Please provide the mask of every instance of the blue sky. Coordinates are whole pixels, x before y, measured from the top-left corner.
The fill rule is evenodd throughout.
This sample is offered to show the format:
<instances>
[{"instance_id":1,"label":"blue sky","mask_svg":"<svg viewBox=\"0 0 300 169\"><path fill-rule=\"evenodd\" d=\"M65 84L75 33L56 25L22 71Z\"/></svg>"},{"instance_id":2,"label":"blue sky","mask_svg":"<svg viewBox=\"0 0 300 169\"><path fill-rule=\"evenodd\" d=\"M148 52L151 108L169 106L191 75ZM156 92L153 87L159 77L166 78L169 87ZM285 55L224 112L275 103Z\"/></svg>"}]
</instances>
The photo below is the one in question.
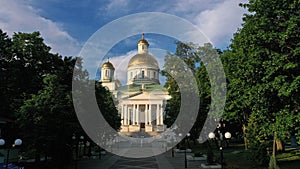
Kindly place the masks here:
<instances>
[{"instance_id":1,"label":"blue sky","mask_svg":"<svg viewBox=\"0 0 300 169\"><path fill-rule=\"evenodd\" d=\"M187 20L199 28L210 40L216 48L226 49L229 44L233 34L241 26L243 13L247 12L237 5L242 2L244 3L248 0L152 0L78 0L0 0L0 29L11 35L15 32L27 32L40 31L42 36L45 40L45 43L52 47L52 52L57 52L65 56L77 56L82 47L91 36L99 29L109 23L121 17L132 14L143 12L161 12L178 16ZM141 38L139 34L122 40L112 48L107 55L113 58L112 61L115 65L119 65L122 58L133 56L136 51L136 41ZM174 39L162 35L150 34L146 34L151 47L174 51L175 48ZM119 77L124 81L124 74L119 73ZM101 65L102 60L96 63ZM120 68L123 72L126 68Z\"/></svg>"}]
</instances>

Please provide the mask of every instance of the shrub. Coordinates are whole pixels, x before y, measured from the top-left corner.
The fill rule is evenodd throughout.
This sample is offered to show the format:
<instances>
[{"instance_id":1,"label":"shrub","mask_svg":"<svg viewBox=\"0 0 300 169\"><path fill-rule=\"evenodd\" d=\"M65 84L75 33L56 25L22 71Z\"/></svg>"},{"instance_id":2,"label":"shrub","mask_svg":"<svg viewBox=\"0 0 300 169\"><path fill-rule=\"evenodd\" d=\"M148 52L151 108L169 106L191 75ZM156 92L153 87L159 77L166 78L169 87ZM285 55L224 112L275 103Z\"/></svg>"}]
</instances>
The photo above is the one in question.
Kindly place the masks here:
<instances>
[{"instance_id":1,"label":"shrub","mask_svg":"<svg viewBox=\"0 0 300 169\"><path fill-rule=\"evenodd\" d=\"M183 146L182 146L178 149L183 150L187 149Z\"/></svg>"},{"instance_id":2,"label":"shrub","mask_svg":"<svg viewBox=\"0 0 300 169\"><path fill-rule=\"evenodd\" d=\"M203 155L203 153L199 152L195 152L194 155L194 157L202 157Z\"/></svg>"},{"instance_id":3,"label":"shrub","mask_svg":"<svg viewBox=\"0 0 300 169\"><path fill-rule=\"evenodd\" d=\"M208 164L212 164L216 163L216 158L212 150L209 148L207 151L207 162Z\"/></svg>"}]
</instances>

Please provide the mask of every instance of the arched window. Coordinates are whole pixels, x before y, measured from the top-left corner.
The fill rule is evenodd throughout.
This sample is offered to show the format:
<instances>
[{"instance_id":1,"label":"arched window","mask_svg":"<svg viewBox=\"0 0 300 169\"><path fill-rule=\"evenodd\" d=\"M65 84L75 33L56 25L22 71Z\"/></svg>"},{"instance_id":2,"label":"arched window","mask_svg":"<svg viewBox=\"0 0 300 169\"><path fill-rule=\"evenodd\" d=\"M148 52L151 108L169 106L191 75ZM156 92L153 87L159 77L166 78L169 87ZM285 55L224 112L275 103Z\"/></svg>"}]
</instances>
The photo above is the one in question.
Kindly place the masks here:
<instances>
[{"instance_id":1,"label":"arched window","mask_svg":"<svg viewBox=\"0 0 300 169\"><path fill-rule=\"evenodd\" d=\"M105 76L108 77L109 77L109 71L107 70L105 70Z\"/></svg>"},{"instance_id":2,"label":"arched window","mask_svg":"<svg viewBox=\"0 0 300 169\"><path fill-rule=\"evenodd\" d=\"M143 73L145 73L143 69L142 72L142 77L143 79L145 74Z\"/></svg>"}]
</instances>

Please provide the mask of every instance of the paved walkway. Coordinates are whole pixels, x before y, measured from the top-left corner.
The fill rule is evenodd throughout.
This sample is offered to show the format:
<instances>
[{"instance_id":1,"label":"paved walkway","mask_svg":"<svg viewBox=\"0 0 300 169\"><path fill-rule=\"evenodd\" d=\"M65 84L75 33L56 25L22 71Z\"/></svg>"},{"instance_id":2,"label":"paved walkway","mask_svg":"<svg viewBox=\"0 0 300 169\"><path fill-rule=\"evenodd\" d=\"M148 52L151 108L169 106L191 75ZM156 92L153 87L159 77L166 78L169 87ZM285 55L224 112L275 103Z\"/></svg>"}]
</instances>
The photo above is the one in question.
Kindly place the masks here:
<instances>
[{"instance_id":1,"label":"paved walkway","mask_svg":"<svg viewBox=\"0 0 300 169\"><path fill-rule=\"evenodd\" d=\"M185 164L184 153L173 153L176 155L172 158L171 147L167 147L166 148L167 144L166 140L159 138L154 138L148 135L144 132L139 132L129 137L120 137L115 139L111 141L110 151L115 153L110 153L105 154L101 159L90 159L82 160L78 162L78 169L185 169ZM188 161L188 169L200 169L201 161ZM167 149L171 149L169 151L165 152ZM140 158L144 156L146 158ZM113 154L116 153L117 155ZM189 153L186 154L189 155Z\"/></svg>"},{"instance_id":2,"label":"paved walkway","mask_svg":"<svg viewBox=\"0 0 300 169\"><path fill-rule=\"evenodd\" d=\"M112 152L117 152L115 151L123 152L123 156L119 156L112 153L108 153L105 155L103 155L101 159L88 159L82 160L78 162L78 169L184 169L185 162L184 157L184 153L175 153L174 151L175 156L173 158L170 150L162 154L158 152L166 151L165 143L161 141L153 143L147 143L142 140L134 143L127 141L119 142L118 146L112 147ZM200 164L201 165L200 161L188 161L188 169L201 169ZM149 154L160 154L158 155L154 155L150 157L144 158L128 158L131 157L141 157L145 152ZM189 153L186 154L189 155Z\"/></svg>"},{"instance_id":3,"label":"paved walkway","mask_svg":"<svg viewBox=\"0 0 300 169\"><path fill-rule=\"evenodd\" d=\"M163 154L151 157L145 158L130 158L122 157L108 153L100 159L90 159L82 160L78 162L78 169L184 169L184 153L175 153L175 157L171 157L171 152L169 151ZM200 164L202 164L198 161L188 161L188 169L201 169Z\"/></svg>"}]
</instances>

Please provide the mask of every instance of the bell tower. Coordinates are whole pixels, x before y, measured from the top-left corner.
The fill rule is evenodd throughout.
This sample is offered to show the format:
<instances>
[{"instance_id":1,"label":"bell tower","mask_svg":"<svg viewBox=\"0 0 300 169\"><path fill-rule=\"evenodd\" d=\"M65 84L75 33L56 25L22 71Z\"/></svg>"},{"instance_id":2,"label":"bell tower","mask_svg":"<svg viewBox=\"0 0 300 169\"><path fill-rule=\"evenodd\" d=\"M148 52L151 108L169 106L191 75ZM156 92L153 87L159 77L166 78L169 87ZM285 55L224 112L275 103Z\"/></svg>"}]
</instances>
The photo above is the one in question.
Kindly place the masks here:
<instances>
[{"instance_id":1,"label":"bell tower","mask_svg":"<svg viewBox=\"0 0 300 169\"><path fill-rule=\"evenodd\" d=\"M107 61L107 62L104 63L101 68L101 80L99 80L103 83L107 82L111 82L114 81L114 73L115 69L113 65L109 62L109 57Z\"/></svg>"},{"instance_id":2,"label":"bell tower","mask_svg":"<svg viewBox=\"0 0 300 169\"><path fill-rule=\"evenodd\" d=\"M148 49L149 45L148 41L144 39L144 32L142 35L142 39L138 41L138 54L148 53Z\"/></svg>"}]
</instances>

